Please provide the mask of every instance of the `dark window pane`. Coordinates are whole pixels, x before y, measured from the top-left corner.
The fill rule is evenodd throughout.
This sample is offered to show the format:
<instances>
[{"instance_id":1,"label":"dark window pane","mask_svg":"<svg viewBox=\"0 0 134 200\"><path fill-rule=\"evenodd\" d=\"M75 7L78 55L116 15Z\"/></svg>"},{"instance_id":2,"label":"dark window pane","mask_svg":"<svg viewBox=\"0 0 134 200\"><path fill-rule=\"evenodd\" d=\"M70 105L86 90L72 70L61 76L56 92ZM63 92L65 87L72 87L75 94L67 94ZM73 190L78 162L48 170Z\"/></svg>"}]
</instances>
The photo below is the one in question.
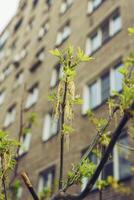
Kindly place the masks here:
<instances>
[{"instance_id":1,"label":"dark window pane","mask_svg":"<svg viewBox=\"0 0 134 200\"><path fill-rule=\"evenodd\" d=\"M129 150L128 150L122 146L120 146L118 147L119 155L119 179L121 179L131 176L131 164L129 160L129 152L130 154ZM118 143L125 146L129 146L128 137L126 132L124 131L121 135L118 141Z\"/></svg>"},{"instance_id":2,"label":"dark window pane","mask_svg":"<svg viewBox=\"0 0 134 200\"><path fill-rule=\"evenodd\" d=\"M103 176L102 174L103 178L104 179L105 179L109 176L113 176L113 163L114 162L110 161L107 163L106 164L104 167L103 172Z\"/></svg>"},{"instance_id":3,"label":"dark window pane","mask_svg":"<svg viewBox=\"0 0 134 200\"><path fill-rule=\"evenodd\" d=\"M102 27L102 43L106 42L109 38L109 21L108 21L104 23Z\"/></svg>"},{"instance_id":4,"label":"dark window pane","mask_svg":"<svg viewBox=\"0 0 134 200\"><path fill-rule=\"evenodd\" d=\"M107 74L101 78L101 98L102 102L107 99L108 99L108 98L110 94L110 80L109 73Z\"/></svg>"}]
</instances>

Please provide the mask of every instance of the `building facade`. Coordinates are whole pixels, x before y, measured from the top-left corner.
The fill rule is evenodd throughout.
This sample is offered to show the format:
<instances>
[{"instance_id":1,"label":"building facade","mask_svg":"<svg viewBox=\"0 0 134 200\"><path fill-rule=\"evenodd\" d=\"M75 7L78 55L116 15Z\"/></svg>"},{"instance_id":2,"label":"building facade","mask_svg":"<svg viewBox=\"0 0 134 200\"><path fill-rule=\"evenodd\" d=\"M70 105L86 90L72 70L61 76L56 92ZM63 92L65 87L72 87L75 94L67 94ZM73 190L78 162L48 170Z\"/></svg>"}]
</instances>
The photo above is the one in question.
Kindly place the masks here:
<instances>
[{"instance_id":1,"label":"building facade","mask_svg":"<svg viewBox=\"0 0 134 200\"><path fill-rule=\"evenodd\" d=\"M77 93L83 97L84 103L82 107L76 107L74 124L75 132L71 137L70 152L65 149L65 163L64 167L65 175L70 168L72 163L76 163L81 157L83 151L87 148L91 141L95 132L86 115L87 109L93 109L98 116L107 116L107 110L105 102L114 90L121 91L122 77L117 70L123 65L123 60L129 53L133 51L134 39L128 35L127 29L133 25L134 21L133 8L134 10L134 0L82 0L28 0L30 1L21 0L19 6L17 13L0 36L0 109L1 113L0 118L0 127L10 133L14 138L18 137L20 124L21 105L23 101L23 110L24 122L28 119L30 113L35 112L37 115L37 121L28 134L21 138L22 144L20 151L19 171L23 170L27 171L32 181L36 191L40 192L44 186L55 186L59 175L59 152L60 136L58 133L58 121L53 121L52 114L52 107L48 99L50 92L56 89L58 80L61 75L59 63L56 58L52 57L48 51L55 48L63 49L69 42L75 47L80 46L88 55L92 55L95 59L89 63L83 64L78 68L77 72L76 83ZM119 180L123 180L133 186L133 182L130 170L130 162L120 156L116 147L113 153L113 159L106 164L103 175L105 179L108 175L112 175ZM103 199L110 200L114 198L123 199L132 199L133 197L121 196L107 188L103 193ZM31 199L30 195L24 186L17 199ZM98 191L95 188L86 199L99 199ZM129 144L125 132L120 139L123 144ZM77 192L81 188L75 188Z\"/></svg>"}]
</instances>

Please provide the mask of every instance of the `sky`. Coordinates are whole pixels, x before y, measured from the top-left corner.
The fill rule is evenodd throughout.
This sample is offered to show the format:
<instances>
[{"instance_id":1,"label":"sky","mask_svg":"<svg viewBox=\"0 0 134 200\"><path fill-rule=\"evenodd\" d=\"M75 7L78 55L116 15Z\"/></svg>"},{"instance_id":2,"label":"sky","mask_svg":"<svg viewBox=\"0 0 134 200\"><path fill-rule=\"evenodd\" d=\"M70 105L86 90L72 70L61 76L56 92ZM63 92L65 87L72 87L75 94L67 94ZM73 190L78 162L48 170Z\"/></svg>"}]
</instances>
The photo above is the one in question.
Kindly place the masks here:
<instances>
[{"instance_id":1,"label":"sky","mask_svg":"<svg viewBox=\"0 0 134 200\"><path fill-rule=\"evenodd\" d=\"M19 0L0 0L0 31L1 33L4 28L15 14L16 12Z\"/></svg>"}]
</instances>

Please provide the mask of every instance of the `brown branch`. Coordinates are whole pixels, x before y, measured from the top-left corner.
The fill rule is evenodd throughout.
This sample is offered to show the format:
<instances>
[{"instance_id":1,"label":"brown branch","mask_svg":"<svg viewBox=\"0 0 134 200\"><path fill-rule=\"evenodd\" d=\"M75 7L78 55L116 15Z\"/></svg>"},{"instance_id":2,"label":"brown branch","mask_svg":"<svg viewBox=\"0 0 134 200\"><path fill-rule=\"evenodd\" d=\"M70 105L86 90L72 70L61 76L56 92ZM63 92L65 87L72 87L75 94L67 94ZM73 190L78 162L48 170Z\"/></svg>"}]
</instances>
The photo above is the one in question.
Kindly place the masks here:
<instances>
[{"instance_id":1,"label":"brown branch","mask_svg":"<svg viewBox=\"0 0 134 200\"><path fill-rule=\"evenodd\" d=\"M110 155L113 150L115 143L116 145L117 140L120 135L122 130L128 121L131 117L132 116L128 113L130 112L126 112L123 117L120 121L119 124L116 129L107 148L105 153L100 162L94 174L90 180L88 181L87 185L83 191L78 197L80 199L82 199L86 197L91 190L93 186L97 180L102 170ZM133 103L130 109L134 109L134 103Z\"/></svg>"},{"instance_id":2,"label":"brown branch","mask_svg":"<svg viewBox=\"0 0 134 200\"><path fill-rule=\"evenodd\" d=\"M97 180L102 170L110 155L113 150L114 146L116 143L120 135L122 130L125 126L126 124L132 116L131 116L130 112L125 111L124 115L120 121L115 131L114 132L110 142L105 152L105 153L100 161L100 162L95 171L95 172L91 178L88 182L85 188L80 194L76 195L72 195L62 192L60 192L51 199L52 200L58 200L62 199L67 200L81 200L85 198L89 193L91 190L93 186ZM134 102L130 108L130 110L134 110Z\"/></svg>"},{"instance_id":3,"label":"brown branch","mask_svg":"<svg viewBox=\"0 0 134 200\"><path fill-rule=\"evenodd\" d=\"M27 172L23 172L22 171L21 176L25 184L28 189L34 200L39 200L39 199L34 189L30 180L28 176L29 175L25 173Z\"/></svg>"},{"instance_id":4,"label":"brown branch","mask_svg":"<svg viewBox=\"0 0 134 200\"><path fill-rule=\"evenodd\" d=\"M75 178L75 177L77 174L79 170L79 167L85 159L87 159L89 154L90 154L96 145L99 139L103 134L108 127L111 121L112 120L115 113L118 109L118 107L116 107L113 111L112 113L108 118L106 125L98 132L97 133L92 140L90 145L89 146L87 150L82 157L77 165L74 170L75 172L73 177L72 178L71 182L67 180L68 181L64 184L63 189L63 190L65 193L67 189L74 184Z\"/></svg>"},{"instance_id":5,"label":"brown branch","mask_svg":"<svg viewBox=\"0 0 134 200\"><path fill-rule=\"evenodd\" d=\"M65 86L62 105L61 121L61 131L60 129L61 133L60 148L60 168L59 183L59 190L62 189L63 181L63 171L64 165L63 167L64 159L64 134L62 132L65 119L64 120L65 116L65 107L66 103L67 89L67 79L65 82Z\"/></svg>"}]
</instances>

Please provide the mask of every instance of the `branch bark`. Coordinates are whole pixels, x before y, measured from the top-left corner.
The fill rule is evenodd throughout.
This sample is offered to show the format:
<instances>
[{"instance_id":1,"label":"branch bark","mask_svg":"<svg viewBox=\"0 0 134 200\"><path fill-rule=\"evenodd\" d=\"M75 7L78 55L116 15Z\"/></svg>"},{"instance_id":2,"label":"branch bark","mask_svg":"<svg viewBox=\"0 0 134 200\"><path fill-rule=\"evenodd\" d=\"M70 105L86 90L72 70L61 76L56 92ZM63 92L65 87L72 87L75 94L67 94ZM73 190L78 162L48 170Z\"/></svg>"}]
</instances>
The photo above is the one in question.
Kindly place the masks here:
<instances>
[{"instance_id":1,"label":"branch bark","mask_svg":"<svg viewBox=\"0 0 134 200\"><path fill-rule=\"evenodd\" d=\"M39 200L39 199L35 191L29 178L27 174L25 173L27 172L22 172L21 175L22 178L29 191L32 196L34 200Z\"/></svg>"},{"instance_id":2,"label":"branch bark","mask_svg":"<svg viewBox=\"0 0 134 200\"><path fill-rule=\"evenodd\" d=\"M65 87L64 92L62 106L61 121L61 131L60 129L61 133L60 148L60 168L59 183L59 190L62 189L63 183L63 171L64 165L63 167L64 161L64 134L62 132L65 119L65 107L66 103L67 89L67 78L65 82Z\"/></svg>"},{"instance_id":3,"label":"branch bark","mask_svg":"<svg viewBox=\"0 0 134 200\"><path fill-rule=\"evenodd\" d=\"M124 113L124 115L120 121L115 131L114 132L110 142L105 152L105 153L100 161L100 162L95 171L95 172L91 178L88 182L85 188L80 194L76 195L72 195L62 192L62 193L60 192L51 199L53 200L61 200L59 199L66 200L81 200L85 198L89 193L91 190L93 186L97 180L102 170L110 155L113 150L114 146L116 143L120 135L122 130L131 117L131 115L128 110ZM130 108L130 110L134 110L134 102Z\"/></svg>"}]
</instances>

